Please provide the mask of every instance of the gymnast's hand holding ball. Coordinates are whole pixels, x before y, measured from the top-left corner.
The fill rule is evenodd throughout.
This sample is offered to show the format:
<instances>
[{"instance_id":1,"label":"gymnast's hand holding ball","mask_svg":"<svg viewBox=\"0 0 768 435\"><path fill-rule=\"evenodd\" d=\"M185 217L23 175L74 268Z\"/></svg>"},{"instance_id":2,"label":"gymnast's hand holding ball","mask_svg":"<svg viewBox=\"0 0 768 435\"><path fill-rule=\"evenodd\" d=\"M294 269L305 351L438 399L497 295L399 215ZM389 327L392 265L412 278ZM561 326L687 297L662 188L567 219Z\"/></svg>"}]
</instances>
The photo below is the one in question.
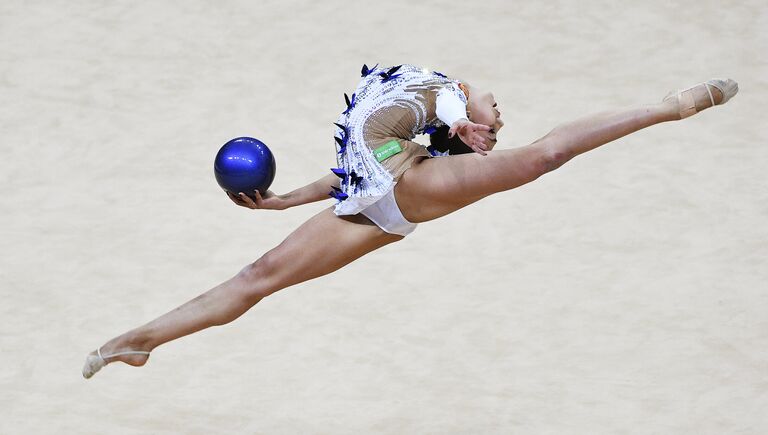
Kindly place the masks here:
<instances>
[{"instance_id":1,"label":"gymnast's hand holding ball","mask_svg":"<svg viewBox=\"0 0 768 435\"><path fill-rule=\"evenodd\" d=\"M228 141L217 153L214 164L214 171L217 182L225 191L227 195L235 204L252 209L267 209L282 210L290 207L284 197L275 194L268 189L274 178L276 170L274 157L271 151L264 143L256 139L247 137L240 137Z\"/></svg>"},{"instance_id":2,"label":"gymnast's hand holding ball","mask_svg":"<svg viewBox=\"0 0 768 435\"><path fill-rule=\"evenodd\" d=\"M271 190L267 190L263 197L258 190L254 190L254 199L242 192L240 192L236 195L230 192L226 192L229 198L236 204L240 206L252 209L260 209L283 210L287 209L290 206L283 196L274 194Z\"/></svg>"}]
</instances>

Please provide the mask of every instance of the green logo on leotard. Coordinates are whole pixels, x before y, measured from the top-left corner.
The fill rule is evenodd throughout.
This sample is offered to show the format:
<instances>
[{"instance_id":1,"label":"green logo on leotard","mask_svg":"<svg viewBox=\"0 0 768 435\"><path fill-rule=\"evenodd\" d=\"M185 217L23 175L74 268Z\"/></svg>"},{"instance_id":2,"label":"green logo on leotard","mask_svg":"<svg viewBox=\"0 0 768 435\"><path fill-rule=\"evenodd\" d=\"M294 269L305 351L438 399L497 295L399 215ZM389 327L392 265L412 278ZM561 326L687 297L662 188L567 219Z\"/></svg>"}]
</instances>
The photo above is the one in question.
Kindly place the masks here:
<instances>
[{"instance_id":1,"label":"green logo on leotard","mask_svg":"<svg viewBox=\"0 0 768 435\"><path fill-rule=\"evenodd\" d=\"M403 151L398 141L392 140L379 147L374 150L374 154L378 162L380 162Z\"/></svg>"}]
</instances>

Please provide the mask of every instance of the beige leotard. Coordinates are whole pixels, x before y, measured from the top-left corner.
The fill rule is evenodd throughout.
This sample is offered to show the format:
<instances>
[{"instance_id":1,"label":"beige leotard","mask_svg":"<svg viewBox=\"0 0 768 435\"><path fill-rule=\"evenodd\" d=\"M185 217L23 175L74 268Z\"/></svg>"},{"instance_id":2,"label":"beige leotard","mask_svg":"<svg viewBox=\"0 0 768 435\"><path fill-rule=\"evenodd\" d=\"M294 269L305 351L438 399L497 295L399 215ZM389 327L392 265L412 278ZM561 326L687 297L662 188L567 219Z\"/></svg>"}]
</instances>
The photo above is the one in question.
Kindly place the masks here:
<instances>
[{"instance_id":1,"label":"beige leotard","mask_svg":"<svg viewBox=\"0 0 768 435\"><path fill-rule=\"evenodd\" d=\"M433 157L425 146L412 141L417 134L428 133L433 129L466 117L466 96L459 86L459 82L436 72L429 71L413 65L403 65L393 68L363 68L363 77L349 101L347 109L342 113L337 121L336 143L338 168L332 170L342 179L340 188L331 194L339 200L334 210L337 215L356 214L388 193L400 177L417 158Z\"/></svg>"}]
</instances>

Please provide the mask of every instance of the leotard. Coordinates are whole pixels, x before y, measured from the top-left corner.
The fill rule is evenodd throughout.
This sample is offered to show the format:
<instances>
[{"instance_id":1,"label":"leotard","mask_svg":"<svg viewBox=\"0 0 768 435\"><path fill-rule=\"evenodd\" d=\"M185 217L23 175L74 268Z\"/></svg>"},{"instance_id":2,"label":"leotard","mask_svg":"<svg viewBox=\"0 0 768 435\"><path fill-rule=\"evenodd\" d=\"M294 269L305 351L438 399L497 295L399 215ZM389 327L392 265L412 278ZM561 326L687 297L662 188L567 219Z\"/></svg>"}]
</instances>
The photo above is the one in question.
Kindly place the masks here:
<instances>
[{"instance_id":1,"label":"leotard","mask_svg":"<svg viewBox=\"0 0 768 435\"><path fill-rule=\"evenodd\" d=\"M339 187L329 193L338 200L334 210L337 215L357 214L389 193L400 177L417 158L434 157L425 146L412 141L417 134L427 134L444 125L452 125L456 120L467 117L466 111L467 97L459 86L459 82L439 73L411 65L404 64L396 67L363 67L362 78L351 97L347 97L347 109L338 117L335 137L338 167L331 170L342 179Z\"/></svg>"}]
</instances>

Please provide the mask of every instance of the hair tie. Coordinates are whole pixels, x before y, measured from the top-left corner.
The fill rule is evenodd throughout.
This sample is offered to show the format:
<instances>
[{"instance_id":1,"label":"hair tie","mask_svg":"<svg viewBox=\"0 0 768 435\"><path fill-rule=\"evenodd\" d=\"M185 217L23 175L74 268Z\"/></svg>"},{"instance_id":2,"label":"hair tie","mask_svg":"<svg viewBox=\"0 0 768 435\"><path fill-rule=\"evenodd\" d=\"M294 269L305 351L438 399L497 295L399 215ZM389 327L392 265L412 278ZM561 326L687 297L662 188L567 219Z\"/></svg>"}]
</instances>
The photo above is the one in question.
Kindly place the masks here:
<instances>
[{"instance_id":1,"label":"hair tie","mask_svg":"<svg viewBox=\"0 0 768 435\"><path fill-rule=\"evenodd\" d=\"M467 86L462 83L458 83L458 86L464 94L467 100L469 100L469 91L467 87Z\"/></svg>"}]
</instances>

